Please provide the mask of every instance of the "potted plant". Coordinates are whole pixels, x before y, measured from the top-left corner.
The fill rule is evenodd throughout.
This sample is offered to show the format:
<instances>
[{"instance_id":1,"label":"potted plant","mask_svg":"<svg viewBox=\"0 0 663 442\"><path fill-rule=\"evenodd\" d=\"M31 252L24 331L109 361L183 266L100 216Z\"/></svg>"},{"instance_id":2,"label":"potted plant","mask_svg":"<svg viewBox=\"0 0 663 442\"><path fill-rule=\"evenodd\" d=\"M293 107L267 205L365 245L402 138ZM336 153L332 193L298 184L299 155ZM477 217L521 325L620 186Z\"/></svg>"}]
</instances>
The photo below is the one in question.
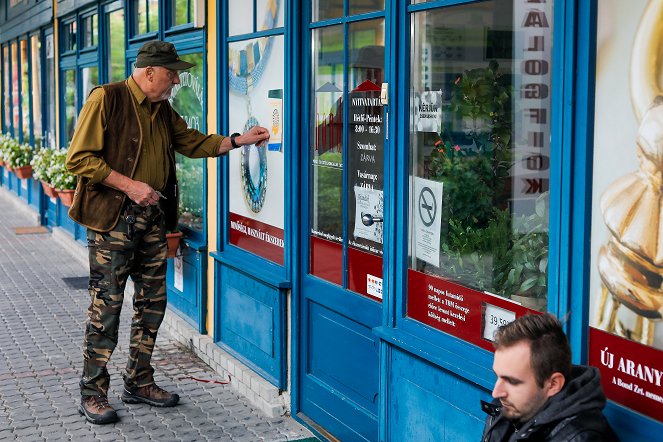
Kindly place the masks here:
<instances>
[{"instance_id":1,"label":"potted plant","mask_svg":"<svg viewBox=\"0 0 663 442\"><path fill-rule=\"evenodd\" d=\"M43 147L36 151L31 162L33 170L33 178L41 181L41 184L45 194L51 198L57 198L57 191L53 185L52 186L54 167L53 169L54 155L55 150Z\"/></svg>"},{"instance_id":2,"label":"potted plant","mask_svg":"<svg viewBox=\"0 0 663 442\"><path fill-rule=\"evenodd\" d=\"M68 207L72 205L77 180L76 176L69 173L66 167L66 161L67 149L60 149L53 152L53 161L52 180L51 185L57 189L58 195L61 200L63 205Z\"/></svg>"},{"instance_id":3,"label":"potted plant","mask_svg":"<svg viewBox=\"0 0 663 442\"><path fill-rule=\"evenodd\" d=\"M21 143L10 137L5 140L3 152L3 157L7 166L14 172L19 179L26 179L32 177L32 167L30 163L33 153L32 147L27 143Z\"/></svg>"},{"instance_id":4,"label":"potted plant","mask_svg":"<svg viewBox=\"0 0 663 442\"><path fill-rule=\"evenodd\" d=\"M167 258L173 258L177 256L178 251L180 243L182 236L182 231L172 231L168 233L167 232L166 236L168 248L167 254Z\"/></svg>"}]
</instances>

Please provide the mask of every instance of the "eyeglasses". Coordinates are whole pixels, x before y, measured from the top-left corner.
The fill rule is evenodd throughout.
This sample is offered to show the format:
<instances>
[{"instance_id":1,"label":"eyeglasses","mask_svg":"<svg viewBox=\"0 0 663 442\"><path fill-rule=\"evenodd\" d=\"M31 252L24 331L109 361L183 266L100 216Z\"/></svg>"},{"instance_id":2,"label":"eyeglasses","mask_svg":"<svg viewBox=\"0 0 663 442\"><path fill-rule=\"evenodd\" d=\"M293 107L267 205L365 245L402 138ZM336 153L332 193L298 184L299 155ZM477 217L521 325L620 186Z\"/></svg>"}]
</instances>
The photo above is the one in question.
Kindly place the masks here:
<instances>
[{"instance_id":1,"label":"eyeglasses","mask_svg":"<svg viewBox=\"0 0 663 442\"><path fill-rule=\"evenodd\" d=\"M172 81L176 78L179 78L179 72L176 70L169 69L165 67L161 66L156 66L152 68L159 68L165 70L167 74L169 81L173 82Z\"/></svg>"}]
</instances>

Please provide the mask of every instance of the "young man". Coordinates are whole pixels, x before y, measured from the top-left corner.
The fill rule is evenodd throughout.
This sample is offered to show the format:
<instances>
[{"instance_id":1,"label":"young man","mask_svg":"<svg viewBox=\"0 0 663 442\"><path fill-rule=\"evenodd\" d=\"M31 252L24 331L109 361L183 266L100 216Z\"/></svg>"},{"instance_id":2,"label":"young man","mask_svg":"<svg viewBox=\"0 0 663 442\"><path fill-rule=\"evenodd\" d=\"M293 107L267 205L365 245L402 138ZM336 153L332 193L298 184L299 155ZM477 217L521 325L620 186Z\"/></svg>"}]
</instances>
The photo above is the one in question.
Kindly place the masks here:
<instances>
[{"instance_id":1,"label":"young man","mask_svg":"<svg viewBox=\"0 0 663 442\"><path fill-rule=\"evenodd\" d=\"M602 413L606 400L601 387L598 369L584 366L572 366L570 346L559 321L550 314L525 316L500 328L495 335L495 353L493 369L498 377L492 393L494 399L492 405L482 401L482 409L488 414L482 440L488 442L524 440L528 441L609 442L618 440Z\"/></svg>"},{"instance_id":2,"label":"young man","mask_svg":"<svg viewBox=\"0 0 663 442\"><path fill-rule=\"evenodd\" d=\"M166 307L166 230L177 226L177 183L175 173L175 152L194 158L212 157L224 154L240 145L261 144L269 140L269 131L257 125L241 135L236 133L229 137L206 135L188 127L184 120L172 109L168 101L173 87L180 82L179 71L194 66L180 59L172 43L151 40L138 50L135 71L126 81L104 85L93 90L82 109L67 157L67 169L80 177L70 212L70 218L87 228L90 268L89 292L91 297L83 347L83 370L80 383L81 397L79 411L90 423L105 424L114 422L119 418L107 398L110 376L106 368L117 342L120 315L127 278L131 275L135 288L129 355L124 378L123 402L145 404L170 408L179 402L178 395L161 389L154 382L151 356Z\"/></svg>"}]
</instances>

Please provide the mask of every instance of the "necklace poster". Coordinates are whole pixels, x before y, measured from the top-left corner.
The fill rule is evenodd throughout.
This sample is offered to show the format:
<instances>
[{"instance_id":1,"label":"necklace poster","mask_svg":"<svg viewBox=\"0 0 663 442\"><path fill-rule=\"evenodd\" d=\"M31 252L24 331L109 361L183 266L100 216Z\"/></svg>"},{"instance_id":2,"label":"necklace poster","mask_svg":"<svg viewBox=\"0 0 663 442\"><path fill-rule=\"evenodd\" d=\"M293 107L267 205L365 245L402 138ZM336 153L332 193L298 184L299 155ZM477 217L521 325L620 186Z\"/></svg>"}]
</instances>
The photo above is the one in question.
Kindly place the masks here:
<instances>
[{"instance_id":1,"label":"necklace poster","mask_svg":"<svg viewBox=\"0 0 663 442\"><path fill-rule=\"evenodd\" d=\"M284 43L283 36L273 36L236 42L229 44L229 131L242 133L257 125L267 128L270 132L270 142L263 146L244 146L229 152L229 193L230 243L252 253L282 265L284 261L284 178L283 131Z\"/></svg>"},{"instance_id":2,"label":"necklace poster","mask_svg":"<svg viewBox=\"0 0 663 442\"><path fill-rule=\"evenodd\" d=\"M601 369L602 385L609 399L663 422L663 327L661 323L663 312L663 243L660 239L661 226L663 151L663 91L659 85L663 67L657 61L662 48L660 36L663 29L663 0L622 2L610 0L598 2L597 48L591 253L589 363Z\"/></svg>"}]
</instances>

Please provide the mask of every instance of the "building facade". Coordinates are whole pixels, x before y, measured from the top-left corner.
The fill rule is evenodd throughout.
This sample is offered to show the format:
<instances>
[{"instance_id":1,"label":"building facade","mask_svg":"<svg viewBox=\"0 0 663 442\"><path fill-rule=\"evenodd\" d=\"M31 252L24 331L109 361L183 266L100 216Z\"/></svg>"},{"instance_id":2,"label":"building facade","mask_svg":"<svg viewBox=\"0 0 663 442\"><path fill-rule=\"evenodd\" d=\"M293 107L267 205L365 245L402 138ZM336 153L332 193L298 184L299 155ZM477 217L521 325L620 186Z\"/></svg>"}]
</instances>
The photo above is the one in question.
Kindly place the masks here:
<instances>
[{"instance_id":1,"label":"building facade","mask_svg":"<svg viewBox=\"0 0 663 442\"><path fill-rule=\"evenodd\" d=\"M291 414L328 439L374 441L479 440L484 420L478 401L489 399L493 384L491 340L495 328L522 315L548 311L563 319L576 362L599 366L609 402L606 413L623 440L653 440L663 427L663 329L659 325L663 308L663 252L659 253L663 117L658 57L663 25L663 1L429 0L406 1L191 0L0 0L1 127L4 134L36 148L66 149L80 109L92 87L127 77L141 45L152 38L172 41L183 58L197 65L181 75L170 102L190 126L205 132L239 133L259 123L272 132L267 147L245 146L220 159L194 160L179 157L181 247L168 270L169 305L184 321L274 390ZM63 199L49 196L36 178L21 178L5 164L0 183L38 213L43 224L82 241L85 232L67 217Z\"/></svg>"}]
</instances>

